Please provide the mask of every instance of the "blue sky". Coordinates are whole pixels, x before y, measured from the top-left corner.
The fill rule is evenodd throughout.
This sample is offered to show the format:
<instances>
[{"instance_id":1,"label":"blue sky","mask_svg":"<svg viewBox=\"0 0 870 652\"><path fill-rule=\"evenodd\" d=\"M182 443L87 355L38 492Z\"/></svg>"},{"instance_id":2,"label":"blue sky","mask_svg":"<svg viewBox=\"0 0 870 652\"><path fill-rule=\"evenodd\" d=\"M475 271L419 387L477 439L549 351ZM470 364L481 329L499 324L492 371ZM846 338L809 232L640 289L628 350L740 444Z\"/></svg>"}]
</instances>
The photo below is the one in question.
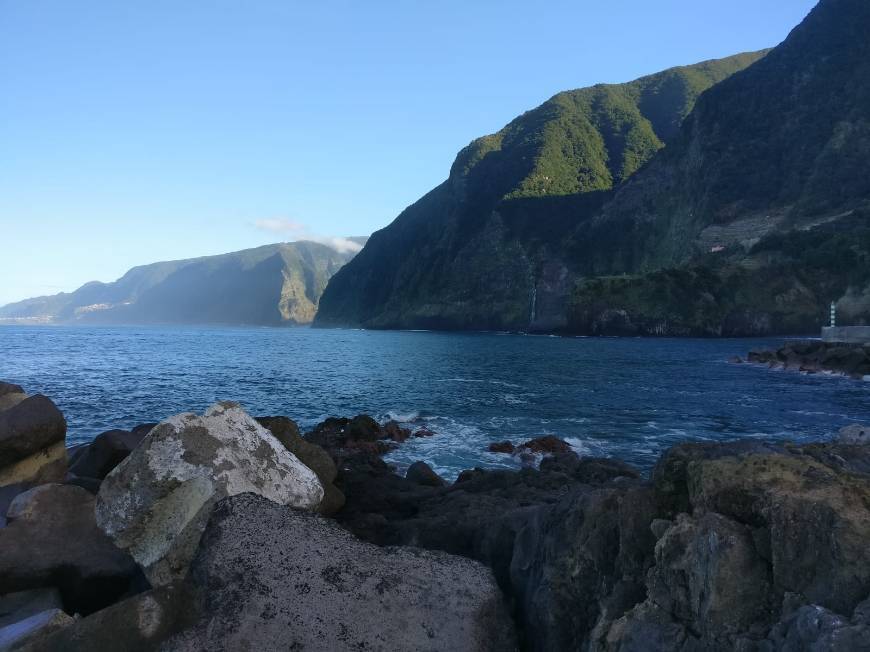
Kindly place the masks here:
<instances>
[{"instance_id":1,"label":"blue sky","mask_svg":"<svg viewBox=\"0 0 870 652\"><path fill-rule=\"evenodd\" d=\"M815 0L625 0L530 3L510 0L378 1L209 0L0 0L0 257L2 261L1 304L31 296L72 290L88 280L113 281L131 266L161 260L220 253L305 236L365 235L388 224L403 208L443 180L457 151L477 136L492 132L558 91L603 82L622 82L669 67L775 45L808 13Z\"/></svg>"}]
</instances>

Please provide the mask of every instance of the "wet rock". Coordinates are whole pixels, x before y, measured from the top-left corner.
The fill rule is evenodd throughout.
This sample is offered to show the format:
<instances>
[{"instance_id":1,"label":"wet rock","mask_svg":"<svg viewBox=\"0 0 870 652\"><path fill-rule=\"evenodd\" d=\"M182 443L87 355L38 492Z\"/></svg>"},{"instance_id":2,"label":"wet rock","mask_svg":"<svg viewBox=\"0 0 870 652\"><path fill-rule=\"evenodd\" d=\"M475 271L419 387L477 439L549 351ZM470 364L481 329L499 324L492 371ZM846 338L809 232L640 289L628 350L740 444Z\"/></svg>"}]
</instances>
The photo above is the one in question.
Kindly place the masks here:
<instances>
[{"instance_id":1,"label":"wet rock","mask_svg":"<svg viewBox=\"0 0 870 652\"><path fill-rule=\"evenodd\" d=\"M798 370L811 373L824 372L840 373L858 379L870 374L870 349L859 345L816 342L790 342L775 351L752 351L749 355L749 362L760 363L775 367Z\"/></svg>"},{"instance_id":2,"label":"wet rock","mask_svg":"<svg viewBox=\"0 0 870 652\"><path fill-rule=\"evenodd\" d=\"M513 626L499 590L489 571L477 562L445 554L408 548L380 548L360 541L332 521L274 504L249 493L224 499L215 510L191 570L190 581L202 600L202 619L165 643L164 651L261 649L360 650L511 650L516 648Z\"/></svg>"},{"instance_id":3,"label":"wet rock","mask_svg":"<svg viewBox=\"0 0 870 652\"><path fill-rule=\"evenodd\" d=\"M444 486L446 483L429 465L421 461L417 461L410 466L406 473L406 479L417 484L426 486L439 487Z\"/></svg>"},{"instance_id":4,"label":"wet rock","mask_svg":"<svg viewBox=\"0 0 870 652\"><path fill-rule=\"evenodd\" d=\"M0 530L0 594L56 586L62 595L64 607L71 613L89 613L112 603L134 586L138 576L136 565L130 557L115 546L96 525L94 518L94 496L79 487L55 484L40 486L18 496L9 508L9 524Z\"/></svg>"},{"instance_id":5,"label":"wet rock","mask_svg":"<svg viewBox=\"0 0 870 652\"><path fill-rule=\"evenodd\" d=\"M521 451L525 450L534 453L550 454L561 453L569 453L572 449L568 443L552 435L547 435L530 440L518 447Z\"/></svg>"},{"instance_id":6,"label":"wet rock","mask_svg":"<svg viewBox=\"0 0 870 652\"><path fill-rule=\"evenodd\" d=\"M407 440L411 435L410 430L404 428L397 422L393 420L389 420L383 427L388 438L394 442L401 443Z\"/></svg>"},{"instance_id":7,"label":"wet rock","mask_svg":"<svg viewBox=\"0 0 870 652\"><path fill-rule=\"evenodd\" d=\"M379 457L395 448L398 444L394 437L401 439L404 435L404 429L400 432L396 423L389 431L368 415L359 415L351 419L331 417L319 424L310 432L305 435L305 439L322 447L332 458L338 467L342 467L350 460L357 458L361 459Z\"/></svg>"},{"instance_id":8,"label":"wet rock","mask_svg":"<svg viewBox=\"0 0 870 652\"><path fill-rule=\"evenodd\" d=\"M425 426L421 426L415 430L411 435L416 438L429 437L435 436L436 433L432 431L432 430Z\"/></svg>"},{"instance_id":9,"label":"wet rock","mask_svg":"<svg viewBox=\"0 0 870 652\"><path fill-rule=\"evenodd\" d=\"M487 451L495 453L500 453L513 454L516 450L514 445L509 441L500 442L489 444Z\"/></svg>"},{"instance_id":10,"label":"wet rock","mask_svg":"<svg viewBox=\"0 0 870 652\"><path fill-rule=\"evenodd\" d=\"M63 478L66 472L66 454L65 445L66 423L64 417L51 400L42 395L38 394L16 402L0 412L0 486L21 483L36 483L57 481ZM6 396L15 395L19 392L7 392Z\"/></svg>"},{"instance_id":11,"label":"wet rock","mask_svg":"<svg viewBox=\"0 0 870 652\"><path fill-rule=\"evenodd\" d=\"M274 502L315 510L323 497L323 489L315 474L235 403L217 403L201 416L189 413L171 417L154 428L140 446L109 474L101 485L96 504L96 523L122 549L129 552L143 568L151 584L159 587L184 577L214 503L226 496L246 492L257 493Z\"/></svg>"}]
</instances>

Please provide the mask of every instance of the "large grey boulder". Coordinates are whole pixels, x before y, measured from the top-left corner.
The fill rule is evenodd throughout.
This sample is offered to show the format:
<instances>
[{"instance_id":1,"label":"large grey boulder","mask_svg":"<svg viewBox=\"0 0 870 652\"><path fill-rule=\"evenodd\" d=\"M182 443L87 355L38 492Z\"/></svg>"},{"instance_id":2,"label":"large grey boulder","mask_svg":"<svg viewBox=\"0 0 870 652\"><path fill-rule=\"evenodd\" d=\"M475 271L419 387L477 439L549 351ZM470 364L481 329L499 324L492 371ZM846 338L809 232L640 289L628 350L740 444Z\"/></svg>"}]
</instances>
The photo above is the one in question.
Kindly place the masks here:
<instances>
[{"instance_id":1,"label":"large grey boulder","mask_svg":"<svg viewBox=\"0 0 870 652\"><path fill-rule=\"evenodd\" d=\"M184 577L214 504L224 497L246 492L256 493L278 504L308 509L317 509L323 496L323 489L316 475L283 446L274 436L234 403L225 402L213 405L202 416L186 413L171 417L154 428L134 451L106 477L99 490L96 505L96 523L122 549L128 551L142 567L153 586L164 585Z\"/></svg>"},{"instance_id":2,"label":"large grey boulder","mask_svg":"<svg viewBox=\"0 0 870 652\"><path fill-rule=\"evenodd\" d=\"M244 494L223 500L215 510L188 578L202 598L201 617L192 627L168 641L162 650L177 652L199 650L286 650L339 651L343 650L508 651L516 648L514 628L491 572L473 560L412 548L381 548L360 541L331 520L273 504L256 495Z\"/></svg>"},{"instance_id":3,"label":"large grey boulder","mask_svg":"<svg viewBox=\"0 0 870 652\"><path fill-rule=\"evenodd\" d=\"M33 484L56 481L64 477L66 470L66 453L65 446L66 422L62 414L51 400L40 394L27 397L18 387L4 383L0 389L3 393L0 397L0 486L25 483Z\"/></svg>"}]
</instances>

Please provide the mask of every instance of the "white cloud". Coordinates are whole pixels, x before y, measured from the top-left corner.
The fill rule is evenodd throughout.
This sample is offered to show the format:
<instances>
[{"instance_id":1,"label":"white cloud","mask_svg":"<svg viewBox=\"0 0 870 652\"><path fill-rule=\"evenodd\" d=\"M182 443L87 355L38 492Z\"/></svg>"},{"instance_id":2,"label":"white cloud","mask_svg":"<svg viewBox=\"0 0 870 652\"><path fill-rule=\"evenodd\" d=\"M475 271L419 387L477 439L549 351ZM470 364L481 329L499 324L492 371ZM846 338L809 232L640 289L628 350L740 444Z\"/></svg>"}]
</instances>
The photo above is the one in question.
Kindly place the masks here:
<instances>
[{"instance_id":1,"label":"white cloud","mask_svg":"<svg viewBox=\"0 0 870 652\"><path fill-rule=\"evenodd\" d=\"M297 221L285 218L265 218L254 221L253 225L260 230L278 234L288 234L292 237L292 241L306 240L316 242L330 247L341 253L356 253L362 249L362 245L347 238L334 236L324 236L312 233L307 226Z\"/></svg>"}]
</instances>

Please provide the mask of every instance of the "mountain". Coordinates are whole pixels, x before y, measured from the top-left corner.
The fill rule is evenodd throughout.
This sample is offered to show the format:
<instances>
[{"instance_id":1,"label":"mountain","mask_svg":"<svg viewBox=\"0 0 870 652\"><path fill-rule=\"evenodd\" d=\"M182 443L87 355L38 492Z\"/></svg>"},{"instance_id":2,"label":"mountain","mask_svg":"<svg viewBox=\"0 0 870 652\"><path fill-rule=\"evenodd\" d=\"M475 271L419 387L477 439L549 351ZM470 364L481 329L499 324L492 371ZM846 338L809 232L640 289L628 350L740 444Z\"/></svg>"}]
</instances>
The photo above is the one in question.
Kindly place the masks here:
<instances>
[{"instance_id":1,"label":"mountain","mask_svg":"<svg viewBox=\"0 0 870 652\"><path fill-rule=\"evenodd\" d=\"M112 283L91 282L72 292L30 299L0 307L0 320L8 322L135 324L158 323L210 323L270 325L311 323L320 298L330 277L354 257L352 252L341 253L328 246L314 242L300 241L270 245L221 255L157 263L132 268L123 277ZM352 238L362 246L367 238Z\"/></svg>"},{"instance_id":2,"label":"mountain","mask_svg":"<svg viewBox=\"0 0 870 652\"><path fill-rule=\"evenodd\" d=\"M317 325L363 325L371 327L469 328L526 328L533 308L536 281L557 283L564 274L560 264L547 264L576 223L576 215L597 208L613 189L649 161L676 133L701 92L763 57L763 51L671 69L624 84L602 85L561 93L511 122L499 132L476 140L458 154L447 180L402 213L390 226L374 234L356 260L332 280L323 298L316 320Z\"/></svg>"},{"instance_id":3,"label":"mountain","mask_svg":"<svg viewBox=\"0 0 870 652\"><path fill-rule=\"evenodd\" d=\"M568 129L546 126L547 133L561 133L546 151L560 150L567 167L530 165L527 153L489 164L489 174L461 174L469 150L460 155L450 179L373 237L355 261L329 283L315 324L360 324L372 327L486 328L608 334L741 335L812 332L821 327L833 299L851 323L870 322L870 176L865 173L870 150L870 4L864 0L822 0L784 42L762 57L752 56L731 64L752 63L703 91L678 128L656 137L668 144L634 166L634 153L645 153L641 128L617 129L625 138L604 141L612 189L589 147L580 156ZM503 171L525 167L545 170L506 193L501 192L516 179ZM559 188L551 194L530 194L541 180ZM564 182L572 168L578 172L578 186L570 189ZM614 118L626 113L608 109L611 125L629 125ZM657 122L639 101L641 112L655 131ZM481 194L497 202L469 202ZM481 144L471 146L471 153L485 151ZM511 124L525 123L530 113Z\"/></svg>"},{"instance_id":4,"label":"mountain","mask_svg":"<svg viewBox=\"0 0 870 652\"><path fill-rule=\"evenodd\" d=\"M712 335L729 334L802 333L816 331L825 321L830 301L836 300L847 323L866 323L870 317L870 176L866 171L870 140L870 4L862 0L823 0L783 43L756 64L713 87L701 97L675 139L643 171L624 184L593 220L575 230L568 248L582 280L569 298L568 329L576 331L643 333L664 329L667 333ZM679 269L686 283L675 284L670 269Z\"/></svg>"}]
</instances>

